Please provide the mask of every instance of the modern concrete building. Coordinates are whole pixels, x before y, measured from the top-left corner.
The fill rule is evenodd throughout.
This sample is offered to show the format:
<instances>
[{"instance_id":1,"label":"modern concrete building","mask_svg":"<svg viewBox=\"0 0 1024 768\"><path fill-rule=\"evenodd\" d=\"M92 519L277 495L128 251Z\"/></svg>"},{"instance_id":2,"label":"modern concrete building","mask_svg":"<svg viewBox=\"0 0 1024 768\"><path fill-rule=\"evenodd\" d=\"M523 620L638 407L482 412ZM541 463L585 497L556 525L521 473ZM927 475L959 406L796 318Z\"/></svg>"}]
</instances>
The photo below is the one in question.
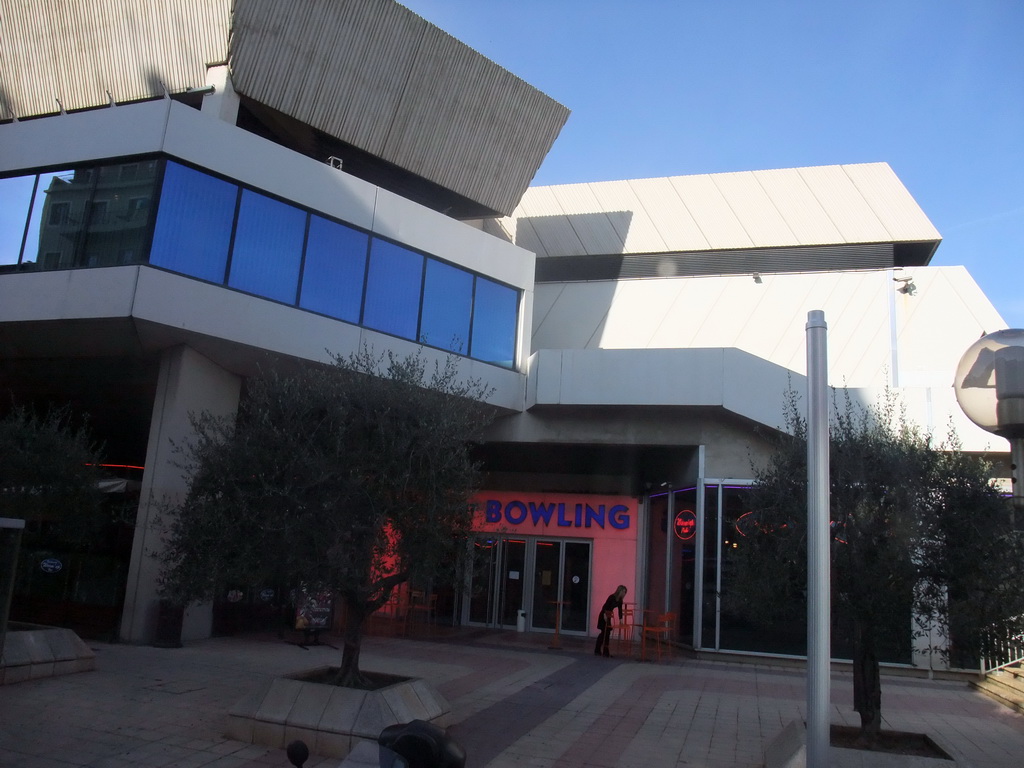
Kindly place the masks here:
<instances>
[{"instance_id":1,"label":"modern concrete building","mask_svg":"<svg viewBox=\"0 0 1024 768\"><path fill-rule=\"evenodd\" d=\"M234 412L244 379L260 366L320 362L361 347L459 357L465 374L485 379L504 414L482 450L487 476L474 569L439 605L449 621L592 634L594 613L616 584L626 584L640 605L679 614L678 639L704 649L759 650L720 606L723 567L755 463L767 455L766 435L782 427L784 392L804 384L806 312L823 309L829 324L830 380L868 403L885 387L896 389L917 421L942 433L952 419L967 450L1005 451L959 413L951 388L956 361L972 340L1005 324L964 269L927 266L941 238L887 164L878 163L527 188L568 114L565 108L391 0L323 4L314 0L180 0L144 8L127 0L11 1L0 34L0 391L32 403L67 402L90 415L112 463L139 468L137 517L104 550L19 596L22 611L139 643L153 639L158 606L152 550L160 544L152 500L182 491L171 443L188 438L190 411ZM187 612L185 638L220 630L209 606ZM267 592L255 584L243 601L259 602Z\"/></svg>"}]
</instances>

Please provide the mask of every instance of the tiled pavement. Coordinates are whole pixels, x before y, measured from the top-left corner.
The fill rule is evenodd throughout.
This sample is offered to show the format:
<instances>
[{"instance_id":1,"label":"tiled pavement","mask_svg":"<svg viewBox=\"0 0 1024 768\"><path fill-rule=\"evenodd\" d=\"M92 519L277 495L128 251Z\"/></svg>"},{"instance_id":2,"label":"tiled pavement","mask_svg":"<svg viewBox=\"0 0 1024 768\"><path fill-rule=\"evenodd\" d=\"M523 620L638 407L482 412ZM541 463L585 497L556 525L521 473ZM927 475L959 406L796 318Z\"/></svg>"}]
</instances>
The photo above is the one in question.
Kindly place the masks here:
<instances>
[{"instance_id":1,"label":"tiled pavement","mask_svg":"<svg viewBox=\"0 0 1024 768\"><path fill-rule=\"evenodd\" d=\"M659 663L593 657L585 643L566 639L561 650L549 650L546 637L497 632L434 640L367 637L362 654L362 667L427 678L452 703L452 735L466 748L469 768L575 768L585 766L635 768L761 766L764 746L790 721L804 716L805 684L801 670L681 658ZM268 635L211 639L176 649L96 644L97 671L0 687L0 766L14 768L159 768L257 768L289 766L283 751L228 740L223 735L227 709L271 677L335 662L340 652L325 645L303 649ZM883 708L887 729L933 733L973 768L1018 768L1024 765L1024 719L970 690L964 682L886 676L883 680ZM832 684L832 722L855 724L850 676L836 672ZM336 767L338 760L312 757L306 768Z\"/></svg>"}]
</instances>

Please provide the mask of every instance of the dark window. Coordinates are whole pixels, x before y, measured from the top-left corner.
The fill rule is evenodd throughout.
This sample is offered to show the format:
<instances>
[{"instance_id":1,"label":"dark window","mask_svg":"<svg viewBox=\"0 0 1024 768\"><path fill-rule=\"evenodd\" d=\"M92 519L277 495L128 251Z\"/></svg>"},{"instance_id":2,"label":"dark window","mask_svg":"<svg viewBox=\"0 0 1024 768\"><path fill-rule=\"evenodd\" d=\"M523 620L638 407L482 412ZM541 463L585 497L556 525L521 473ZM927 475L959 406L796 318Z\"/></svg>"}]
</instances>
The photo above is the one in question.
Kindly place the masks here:
<instances>
[{"instance_id":1,"label":"dark window","mask_svg":"<svg viewBox=\"0 0 1024 768\"><path fill-rule=\"evenodd\" d=\"M47 226L62 226L66 225L70 222L71 202L63 201L65 202L55 202L50 205L47 220Z\"/></svg>"},{"instance_id":2,"label":"dark window","mask_svg":"<svg viewBox=\"0 0 1024 768\"><path fill-rule=\"evenodd\" d=\"M107 220L109 207L109 201L105 200L97 200L92 202L90 209L90 227L99 227L107 224Z\"/></svg>"},{"instance_id":3,"label":"dark window","mask_svg":"<svg viewBox=\"0 0 1024 768\"><path fill-rule=\"evenodd\" d=\"M374 239L372 243L363 318L363 325L408 339L416 339L424 256L389 242Z\"/></svg>"},{"instance_id":4,"label":"dark window","mask_svg":"<svg viewBox=\"0 0 1024 768\"><path fill-rule=\"evenodd\" d=\"M310 220L303 274L300 301L301 307L353 323L358 323L367 259L368 235L341 224L313 215Z\"/></svg>"},{"instance_id":5,"label":"dark window","mask_svg":"<svg viewBox=\"0 0 1024 768\"><path fill-rule=\"evenodd\" d=\"M217 283L223 284L238 188L232 184L168 160L166 168L149 263L177 272Z\"/></svg>"},{"instance_id":6,"label":"dark window","mask_svg":"<svg viewBox=\"0 0 1024 768\"><path fill-rule=\"evenodd\" d=\"M63 268L71 268L70 259L66 259L60 251L51 252L49 251L41 255L40 267L45 270L55 270Z\"/></svg>"},{"instance_id":7,"label":"dark window","mask_svg":"<svg viewBox=\"0 0 1024 768\"><path fill-rule=\"evenodd\" d=\"M249 190L243 190L231 260L229 285L240 290L291 304L295 304L306 219L307 215L305 211Z\"/></svg>"},{"instance_id":8,"label":"dark window","mask_svg":"<svg viewBox=\"0 0 1024 768\"><path fill-rule=\"evenodd\" d=\"M102 167L99 177L103 182L86 208L89 217L84 239L79 240L77 265L93 267L138 263L144 251L150 230L150 218L147 205L136 209L134 200L146 201L155 191L155 176L139 174L139 164ZM120 173L112 172L119 169Z\"/></svg>"},{"instance_id":9,"label":"dark window","mask_svg":"<svg viewBox=\"0 0 1024 768\"><path fill-rule=\"evenodd\" d=\"M473 358L511 368L514 364L517 320L518 294L515 290L482 277L477 277L474 301L472 339L470 353Z\"/></svg>"},{"instance_id":10,"label":"dark window","mask_svg":"<svg viewBox=\"0 0 1024 768\"><path fill-rule=\"evenodd\" d=\"M462 354L468 353L468 345L473 295L473 276L465 270L428 258L425 275L419 342Z\"/></svg>"}]
</instances>

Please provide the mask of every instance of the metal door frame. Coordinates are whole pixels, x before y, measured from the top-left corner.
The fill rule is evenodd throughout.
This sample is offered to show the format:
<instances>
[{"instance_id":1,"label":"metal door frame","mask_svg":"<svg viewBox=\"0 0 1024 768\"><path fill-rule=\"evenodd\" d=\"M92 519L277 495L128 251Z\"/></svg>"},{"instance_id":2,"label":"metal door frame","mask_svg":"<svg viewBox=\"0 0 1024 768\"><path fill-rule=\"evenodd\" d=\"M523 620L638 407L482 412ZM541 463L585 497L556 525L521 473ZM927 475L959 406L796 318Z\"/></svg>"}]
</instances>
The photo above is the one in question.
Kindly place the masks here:
<instances>
[{"instance_id":1,"label":"metal door frame","mask_svg":"<svg viewBox=\"0 0 1024 768\"><path fill-rule=\"evenodd\" d=\"M461 618L463 625L504 629L514 629L516 625L500 623L505 595L505 578L500 578L507 568L507 545L508 540L525 541L524 561L521 576L523 583L523 604L518 608L527 611L526 630L541 633L554 633L554 628L533 627L532 607L535 587L534 572L536 564L536 549L538 541L557 543L559 548L558 563L558 599L562 600L564 593L565 543L586 544L588 551L588 593L586 611L588 617L593 600L593 587L594 543L592 539L580 537L569 537L476 533L468 547L481 540L492 540L496 546L499 570L495 569L495 590L488 589L486 617L484 622L470 620L473 567L467 567L465 576ZM588 636L588 630L567 630L563 628L560 632L572 635Z\"/></svg>"}]
</instances>

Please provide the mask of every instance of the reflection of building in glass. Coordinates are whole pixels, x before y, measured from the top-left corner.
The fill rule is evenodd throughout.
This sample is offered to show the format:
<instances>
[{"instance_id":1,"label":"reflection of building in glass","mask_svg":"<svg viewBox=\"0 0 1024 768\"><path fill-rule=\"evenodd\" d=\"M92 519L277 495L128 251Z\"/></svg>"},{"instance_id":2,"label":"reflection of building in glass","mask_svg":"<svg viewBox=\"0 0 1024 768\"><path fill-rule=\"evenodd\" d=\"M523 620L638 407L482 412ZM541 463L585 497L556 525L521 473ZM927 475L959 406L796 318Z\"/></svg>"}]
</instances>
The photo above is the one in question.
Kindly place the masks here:
<instances>
[{"instance_id":1,"label":"reflection of building in glass","mask_svg":"<svg viewBox=\"0 0 1024 768\"><path fill-rule=\"evenodd\" d=\"M62 174L47 174L40 177L40 182L47 184L36 197L36 206L42 199L37 251L23 253L22 264L36 263L37 268L48 270L141 263L143 259L149 225L149 214L158 165L154 159L145 161L78 169Z\"/></svg>"},{"instance_id":2,"label":"reflection of building in glass","mask_svg":"<svg viewBox=\"0 0 1024 768\"><path fill-rule=\"evenodd\" d=\"M318 363L368 345L380 353L422 350L429 363L455 352L466 375L485 379L501 417L478 452L487 476L483 510L496 503L501 523L479 525L470 572L458 585L437 585L435 616L450 623L591 634L599 602L622 583L639 610L676 613L675 639L703 650L802 652L800 632L765 636L722 608L721 597L734 587L729 554L741 545L746 486L783 420L784 391L803 387L806 312L822 309L829 324L830 377L864 404L886 385L898 391L912 419L941 433L952 417L967 450L992 453L989 436L962 418L948 384L958 353L1002 321L962 268L929 266L941 237L885 163L719 174L527 188L568 114L563 107L393 2L178 3L174 21L138 16L131 37L92 39L91 29L123 30L106 9L69 4L67 29L96 70L137 85L112 95L67 71L66 115L52 115L53 95L30 78L4 76L33 66L7 38L56 39L43 16L0 27L0 45L13 56L0 80L25 119L0 125L0 242L0 391L40 403L71 401L92 420L112 462L145 467L135 525L118 564L125 572L107 630L136 643L152 639L159 614L152 549L159 545L152 499L180 492L183 480L170 442L188 440L188 414L205 410L232 416L248 378L260 367ZM235 585L188 620L186 639L295 613L273 602L297 585ZM159 52L160 88L137 71L140 49ZM393 48L365 46L387 29ZM693 535L676 536L676 520L690 521ZM58 49L34 51L65 67ZM342 60L334 53L356 47L362 54ZM308 60L322 62L316 78L309 77ZM902 290L912 267L914 292Z\"/></svg>"}]
</instances>

